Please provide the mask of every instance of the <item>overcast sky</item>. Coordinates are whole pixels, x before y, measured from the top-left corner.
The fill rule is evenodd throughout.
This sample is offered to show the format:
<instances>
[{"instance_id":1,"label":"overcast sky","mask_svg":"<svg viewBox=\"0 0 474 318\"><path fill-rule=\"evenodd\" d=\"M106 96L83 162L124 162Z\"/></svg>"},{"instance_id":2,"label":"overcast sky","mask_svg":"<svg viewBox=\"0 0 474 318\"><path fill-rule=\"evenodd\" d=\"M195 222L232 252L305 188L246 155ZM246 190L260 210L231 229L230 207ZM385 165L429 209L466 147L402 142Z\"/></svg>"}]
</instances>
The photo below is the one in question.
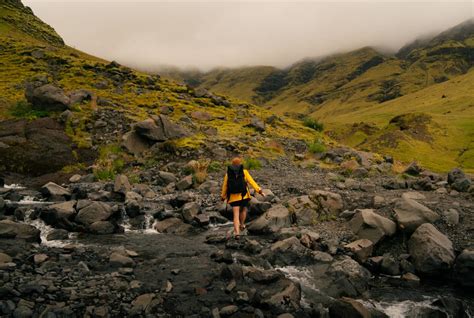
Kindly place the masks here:
<instances>
[{"instance_id":1,"label":"overcast sky","mask_svg":"<svg viewBox=\"0 0 474 318\"><path fill-rule=\"evenodd\" d=\"M145 67L163 65L186 67L192 66L207 69L218 66L268 65L285 66L306 57L315 57L365 46L376 46L394 50L420 36L441 31L473 17L473 1L422 1L414 3L408 0L395 2L379 1L347 1L343 2L327 1L236 1L226 0L205 2L196 0L180 1L173 0L161 1L67 1L23 0L40 18L55 28L68 45L109 60L116 60L124 64Z\"/></svg>"}]
</instances>

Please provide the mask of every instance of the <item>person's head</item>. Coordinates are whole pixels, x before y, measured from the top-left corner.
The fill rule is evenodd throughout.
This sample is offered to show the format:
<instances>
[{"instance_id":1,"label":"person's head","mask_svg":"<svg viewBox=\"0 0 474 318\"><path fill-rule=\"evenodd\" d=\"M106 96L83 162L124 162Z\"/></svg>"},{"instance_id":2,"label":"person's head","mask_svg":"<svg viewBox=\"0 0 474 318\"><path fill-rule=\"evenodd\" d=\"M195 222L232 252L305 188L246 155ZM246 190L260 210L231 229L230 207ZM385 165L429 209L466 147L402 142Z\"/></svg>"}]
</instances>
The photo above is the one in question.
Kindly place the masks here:
<instances>
[{"instance_id":1,"label":"person's head","mask_svg":"<svg viewBox=\"0 0 474 318\"><path fill-rule=\"evenodd\" d=\"M242 159L240 157L236 157L234 158L233 158L231 163L232 163L233 166L240 166L242 163Z\"/></svg>"}]
</instances>

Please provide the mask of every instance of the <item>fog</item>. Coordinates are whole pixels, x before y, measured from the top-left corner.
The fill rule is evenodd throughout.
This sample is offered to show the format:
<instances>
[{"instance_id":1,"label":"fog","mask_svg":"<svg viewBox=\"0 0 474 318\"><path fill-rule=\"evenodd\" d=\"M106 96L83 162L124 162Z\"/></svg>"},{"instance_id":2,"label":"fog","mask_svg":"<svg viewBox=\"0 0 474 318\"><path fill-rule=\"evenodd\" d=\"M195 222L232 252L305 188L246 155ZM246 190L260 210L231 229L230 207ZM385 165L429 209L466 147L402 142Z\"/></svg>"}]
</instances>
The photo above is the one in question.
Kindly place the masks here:
<instances>
[{"instance_id":1,"label":"fog","mask_svg":"<svg viewBox=\"0 0 474 318\"><path fill-rule=\"evenodd\" d=\"M322 2L318 1L234 1L206 2L194 0L182 1L64 1L25 0L24 3L32 8L36 15L55 28L68 45L103 58L142 68L162 66L195 67L205 70L219 66L272 65L282 67L306 57L317 57L367 46L374 46L390 52L396 51L403 45L417 38L442 31L472 17L474 4L470 1L460 2L424 1L420 2L402 1L397 2L373 1Z\"/></svg>"}]
</instances>

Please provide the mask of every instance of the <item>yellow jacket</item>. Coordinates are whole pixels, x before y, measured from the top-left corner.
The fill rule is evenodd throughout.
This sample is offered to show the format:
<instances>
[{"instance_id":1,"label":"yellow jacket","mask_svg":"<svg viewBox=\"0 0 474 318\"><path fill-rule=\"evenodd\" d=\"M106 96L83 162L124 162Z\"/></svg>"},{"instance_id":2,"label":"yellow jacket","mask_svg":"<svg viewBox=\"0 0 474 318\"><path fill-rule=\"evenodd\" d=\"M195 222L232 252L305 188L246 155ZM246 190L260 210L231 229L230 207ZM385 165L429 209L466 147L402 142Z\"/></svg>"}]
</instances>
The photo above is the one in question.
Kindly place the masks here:
<instances>
[{"instance_id":1,"label":"yellow jacket","mask_svg":"<svg viewBox=\"0 0 474 318\"><path fill-rule=\"evenodd\" d=\"M245 168L244 171L244 180L254 188L256 192L260 192L261 188L259 186L253 179L249 173ZM247 193L242 199L242 195L240 193L234 194L230 194L230 199L226 202L229 203L237 201L244 199L250 199L250 193L248 189L247 187ZM225 199L227 199L227 183L228 177L226 172L222 188L221 197Z\"/></svg>"}]
</instances>

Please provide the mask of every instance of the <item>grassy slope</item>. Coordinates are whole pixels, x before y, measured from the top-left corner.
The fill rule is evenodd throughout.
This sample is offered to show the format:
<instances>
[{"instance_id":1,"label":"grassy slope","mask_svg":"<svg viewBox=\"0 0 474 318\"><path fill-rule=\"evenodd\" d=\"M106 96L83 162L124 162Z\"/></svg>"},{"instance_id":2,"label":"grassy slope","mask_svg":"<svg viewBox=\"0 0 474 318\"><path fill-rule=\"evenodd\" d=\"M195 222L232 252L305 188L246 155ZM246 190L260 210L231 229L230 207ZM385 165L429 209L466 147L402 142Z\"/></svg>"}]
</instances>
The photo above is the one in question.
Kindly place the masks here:
<instances>
[{"instance_id":1,"label":"grassy slope","mask_svg":"<svg viewBox=\"0 0 474 318\"><path fill-rule=\"evenodd\" d=\"M456 27L425 43L407 52L404 58L383 55L370 47L313 61L309 60L297 63L286 70L285 85L272 92L264 104L277 113L304 113L323 121L330 130L340 137L341 142L351 145L393 154L398 158L406 161L417 160L427 167L437 171L445 171L456 165L474 172L473 143L474 116L472 103L474 82L471 68L474 45L474 38L471 21L462 28ZM413 111L429 114L432 118L429 131L433 140L429 142L416 140L405 134L395 148L381 146L377 139L383 132L369 138L362 131L347 137L347 132L352 123L364 121L374 123L383 130L394 116ZM258 76L259 67L253 70L246 68L245 74L238 70L230 70L207 74L207 86L211 89L221 88L227 94L247 100L259 100L257 88L265 81L265 77ZM364 64L372 60L382 58L382 63L364 69ZM456 50L470 51L470 58ZM441 100L443 94L448 97Z\"/></svg>"},{"instance_id":2,"label":"grassy slope","mask_svg":"<svg viewBox=\"0 0 474 318\"><path fill-rule=\"evenodd\" d=\"M135 120L143 120L153 114L159 114L161 106L172 106L175 110L171 116L176 121L185 114L189 114L194 111L204 111L218 118L204 123L196 122L197 126L218 128L218 137L208 137L201 133L178 141L177 146L196 147L210 139L214 141L225 140L235 144L248 140L256 140L246 145L248 155L269 157L282 154L278 143L274 140L289 138L311 141L315 138L315 133L310 129L302 126L301 122L290 119L272 126L268 126L264 135L256 133L254 129L244 126L249 122L252 115L257 116L263 120L273 114L269 111L264 111L253 105L241 106L235 100L230 108L214 105L209 98L193 98L186 86L164 79L158 80L159 89L149 89L143 84L149 78L148 74L132 71L137 79L124 82L120 93L111 83L107 89L96 89L93 84L108 79L101 74L93 71L90 67L97 67L104 69L108 62L60 44L47 42L43 36L35 37L34 32L23 32L16 26L0 19L0 86L0 119L14 118L19 116L33 118L38 115L34 112L18 113L18 105L25 102L24 91L24 83L35 76L44 75L52 82L66 90L86 89L92 91L96 96L112 101L117 107L104 107L122 111L129 117ZM15 17L16 21L32 20L31 31L42 29L47 30L51 36L55 35L54 30L27 12L8 5L0 4L0 17ZM73 108L74 116L84 122L90 121L96 106L93 101ZM90 138L87 131L75 129L67 131L76 143L86 147ZM44 51L44 57L34 58L31 53L38 50ZM245 119L231 120L240 117L243 110L246 114ZM52 113L50 117L60 115Z\"/></svg>"}]
</instances>

